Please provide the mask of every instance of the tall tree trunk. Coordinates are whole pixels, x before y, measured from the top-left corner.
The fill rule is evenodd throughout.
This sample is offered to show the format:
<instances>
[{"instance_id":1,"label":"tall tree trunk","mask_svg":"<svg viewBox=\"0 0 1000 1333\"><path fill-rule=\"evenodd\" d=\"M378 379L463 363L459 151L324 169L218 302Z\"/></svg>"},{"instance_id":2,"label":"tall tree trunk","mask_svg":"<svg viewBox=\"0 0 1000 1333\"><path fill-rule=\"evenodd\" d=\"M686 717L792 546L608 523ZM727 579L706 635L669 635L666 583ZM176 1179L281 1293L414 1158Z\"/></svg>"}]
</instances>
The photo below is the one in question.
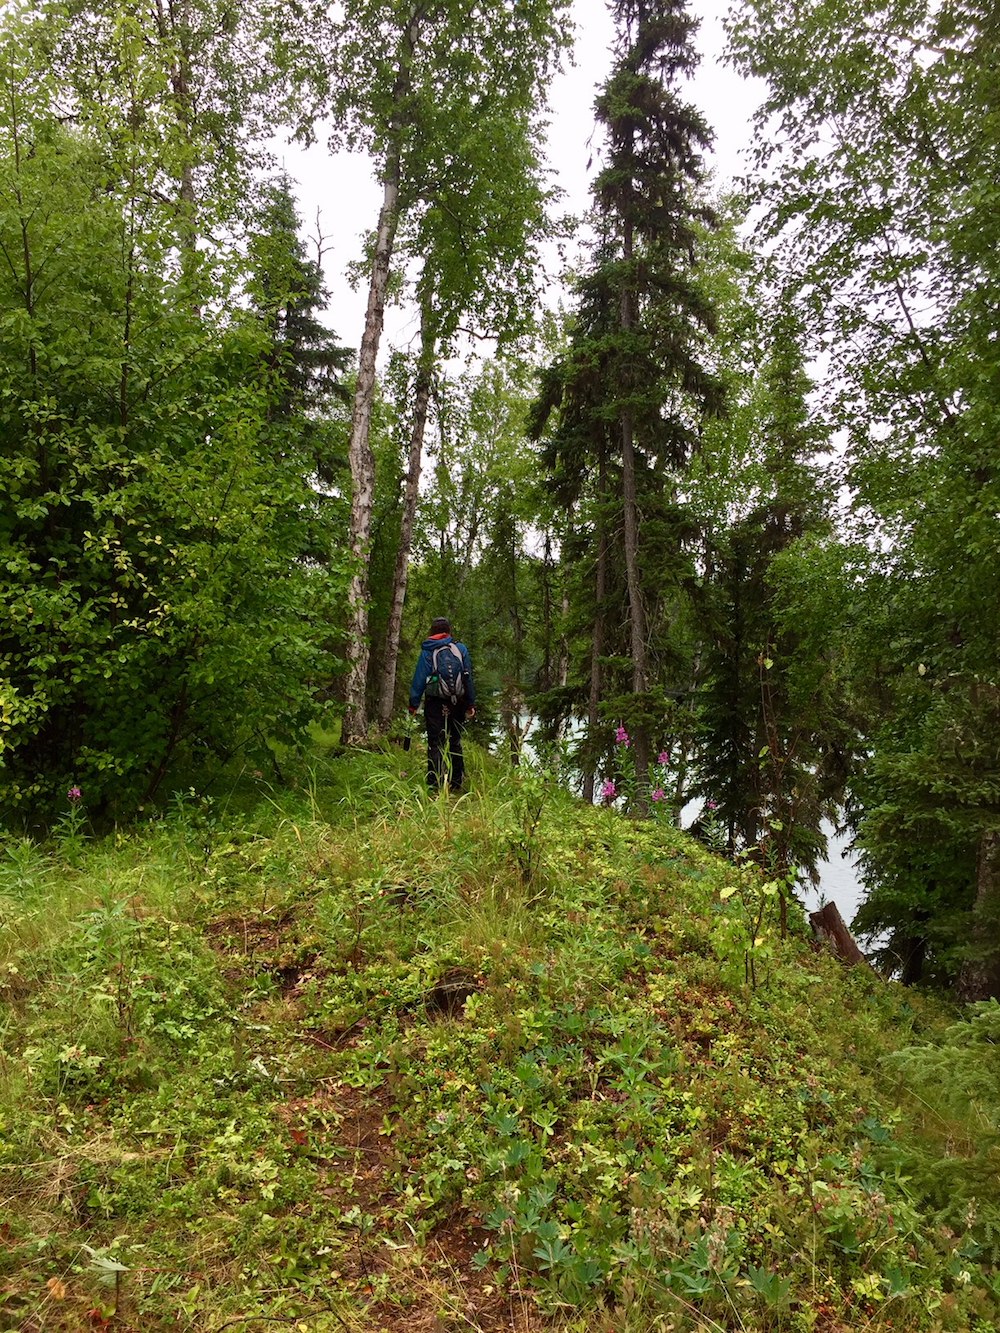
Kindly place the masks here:
<instances>
[{"instance_id":1,"label":"tall tree trunk","mask_svg":"<svg viewBox=\"0 0 1000 1333\"><path fill-rule=\"evenodd\" d=\"M633 694L644 697L649 687L645 616L642 599L639 565L639 550L637 473L631 409L624 407L620 415L622 450L622 480L626 575L629 605L630 645L633 661ZM633 755L636 771L636 812L647 815L649 807L649 774L651 750L648 726L645 720L634 721L632 733ZM621 297L621 330L627 334L634 325L633 295L628 278ZM626 266L633 260L633 239L631 222L625 220L623 254Z\"/></svg>"},{"instance_id":2,"label":"tall tree trunk","mask_svg":"<svg viewBox=\"0 0 1000 1333\"><path fill-rule=\"evenodd\" d=\"M604 509L607 492L607 469L605 456L602 451L599 464L598 491L598 548L595 581L595 619L593 631L587 728L588 749L592 748L601 722L600 703L602 684L602 660L605 643L605 602L607 593L608 542ZM595 764L591 753L584 773L582 796L586 802L593 803L595 787Z\"/></svg>"},{"instance_id":3,"label":"tall tree trunk","mask_svg":"<svg viewBox=\"0 0 1000 1333\"><path fill-rule=\"evenodd\" d=\"M546 530L544 539L543 556L541 565L542 591L543 659L542 665L540 685L543 690L551 690L553 686L553 649L552 580L553 566L551 532Z\"/></svg>"},{"instance_id":4,"label":"tall tree trunk","mask_svg":"<svg viewBox=\"0 0 1000 1333\"><path fill-rule=\"evenodd\" d=\"M977 862L977 890L973 913L971 940L972 955L962 966L956 986L959 997L966 1003L1000 997L1000 829L988 828L981 830Z\"/></svg>"},{"instance_id":5,"label":"tall tree trunk","mask_svg":"<svg viewBox=\"0 0 1000 1333\"><path fill-rule=\"evenodd\" d=\"M644 708L648 684L648 671L645 618L643 609L639 567L638 510L635 455L632 434L631 414L626 410L622 416L624 528L627 585L629 602L630 646L633 662L632 690ZM649 807L649 776L651 749L648 724L641 718L632 722L632 744L636 775L636 813L647 814Z\"/></svg>"},{"instance_id":6,"label":"tall tree trunk","mask_svg":"<svg viewBox=\"0 0 1000 1333\"><path fill-rule=\"evenodd\" d=\"M430 332L427 316L423 312L421 326L421 350L417 369L407 473L399 542L394 570L392 598L386 631L378 714L379 727L383 732L389 728L394 707L402 618L406 592L413 531L418 500L423 446L430 394L435 353L435 340Z\"/></svg>"},{"instance_id":7,"label":"tall tree trunk","mask_svg":"<svg viewBox=\"0 0 1000 1333\"><path fill-rule=\"evenodd\" d=\"M509 712L507 720L510 755L512 765L519 766L522 743L528 727L525 697L521 687L524 671L524 649L525 631L518 598L518 557L516 524L511 514L508 525L509 537L508 559L510 574L510 617L513 634L513 670L509 678L509 689L507 693L509 701Z\"/></svg>"},{"instance_id":8,"label":"tall tree trunk","mask_svg":"<svg viewBox=\"0 0 1000 1333\"><path fill-rule=\"evenodd\" d=\"M185 294L190 298L193 313L200 316L200 303L197 296L199 262L197 204L194 176L195 158L195 95L193 91L191 29L188 0L157 0L154 19L160 40L175 51L169 72L170 91L182 146L182 152L177 199L177 235Z\"/></svg>"},{"instance_id":9,"label":"tall tree trunk","mask_svg":"<svg viewBox=\"0 0 1000 1333\"><path fill-rule=\"evenodd\" d=\"M570 599L568 590L564 585L561 604L560 639L560 649L559 653L557 683L560 689L565 689L569 680L570 657L569 637L566 630L570 609ZM564 725L561 721L558 733L561 737L564 733ZM565 572L561 571L564 583L565 581Z\"/></svg>"},{"instance_id":10,"label":"tall tree trunk","mask_svg":"<svg viewBox=\"0 0 1000 1333\"><path fill-rule=\"evenodd\" d=\"M419 30L419 17L415 14L404 33L394 93L394 118L390 130L383 174L383 199L379 215L364 331L362 339L348 451L352 483L352 501L349 539L354 568L348 591L347 659L348 667L342 737L344 744L358 743L367 736L368 724L366 691L370 648L368 637L368 560L374 503L375 466L370 441L370 423L376 376L376 362L382 332L391 258L397 229L405 103L411 84L410 65Z\"/></svg>"}]
</instances>

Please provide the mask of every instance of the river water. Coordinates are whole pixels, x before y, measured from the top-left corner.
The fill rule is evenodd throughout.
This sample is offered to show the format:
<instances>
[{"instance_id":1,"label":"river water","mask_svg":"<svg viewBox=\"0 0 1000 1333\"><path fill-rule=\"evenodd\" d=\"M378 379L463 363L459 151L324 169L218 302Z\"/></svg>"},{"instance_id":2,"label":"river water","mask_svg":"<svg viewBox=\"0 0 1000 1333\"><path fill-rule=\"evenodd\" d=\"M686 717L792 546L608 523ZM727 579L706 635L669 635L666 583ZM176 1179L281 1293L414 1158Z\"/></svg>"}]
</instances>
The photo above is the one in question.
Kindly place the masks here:
<instances>
[{"instance_id":1,"label":"river water","mask_svg":"<svg viewBox=\"0 0 1000 1333\"><path fill-rule=\"evenodd\" d=\"M799 891L806 910L812 912L829 902L835 903L845 923L849 926L863 899L864 889L857 872L856 857L849 849L850 835L838 833L832 823L823 820L822 829L827 838L827 858L818 864L819 882L817 886L808 885ZM688 829L700 812L701 805L699 801L689 803L681 812L681 826Z\"/></svg>"},{"instance_id":2,"label":"river water","mask_svg":"<svg viewBox=\"0 0 1000 1333\"><path fill-rule=\"evenodd\" d=\"M807 910L814 910L822 904L831 901L836 904L845 923L850 924L863 899L864 889L858 875L855 855L848 850L849 835L836 833L832 825L823 824L828 840L828 858L819 864L820 882L817 889L810 889L806 895Z\"/></svg>"}]
</instances>

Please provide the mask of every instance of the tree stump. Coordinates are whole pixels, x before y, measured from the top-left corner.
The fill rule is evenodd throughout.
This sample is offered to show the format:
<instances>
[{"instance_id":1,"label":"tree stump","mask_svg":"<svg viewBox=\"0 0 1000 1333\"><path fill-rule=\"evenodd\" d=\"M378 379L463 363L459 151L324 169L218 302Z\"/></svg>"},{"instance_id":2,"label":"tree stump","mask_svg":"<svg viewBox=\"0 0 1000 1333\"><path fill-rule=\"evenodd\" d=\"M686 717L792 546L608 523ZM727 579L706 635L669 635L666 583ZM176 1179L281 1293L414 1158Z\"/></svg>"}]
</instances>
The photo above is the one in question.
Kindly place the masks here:
<instances>
[{"instance_id":1,"label":"tree stump","mask_svg":"<svg viewBox=\"0 0 1000 1333\"><path fill-rule=\"evenodd\" d=\"M843 920L835 903L829 902L818 911L810 913L809 918L814 934L819 942L829 948L846 964L850 966L861 964L871 967L868 959L860 948Z\"/></svg>"}]
</instances>

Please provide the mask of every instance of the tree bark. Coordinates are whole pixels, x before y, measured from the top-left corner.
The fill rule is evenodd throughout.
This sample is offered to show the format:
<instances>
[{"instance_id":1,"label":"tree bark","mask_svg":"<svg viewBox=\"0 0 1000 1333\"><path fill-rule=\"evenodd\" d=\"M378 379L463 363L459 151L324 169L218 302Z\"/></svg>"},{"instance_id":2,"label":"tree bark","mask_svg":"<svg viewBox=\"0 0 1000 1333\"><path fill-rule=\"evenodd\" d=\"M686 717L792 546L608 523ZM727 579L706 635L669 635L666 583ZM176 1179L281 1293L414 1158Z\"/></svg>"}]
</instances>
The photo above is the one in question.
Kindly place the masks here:
<instances>
[{"instance_id":1,"label":"tree bark","mask_svg":"<svg viewBox=\"0 0 1000 1333\"><path fill-rule=\"evenodd\" d=\"M190 300L193 313L200 318L201 308L197 295L199 263L197 203L194 178L195 155L195 94L192 87L192 38L188 0L157 0L155 20L160 40L175 50L168 75L171 95L182 144L182 154L177 199L177 231L185 293Z\"/></svg>"},{"instance_id":2,"label":"tree bark","mask_svg":"<svg viewBox=\"0 0 1000 1333\"><path fill-rule=\"evenodd\" d=\"M925 938L913 935L902 938L898 942L894 940L894 950L902 961L900 976L901 985L916 986L922 981L928 942Z\"/></svg>"},{"instance_id":3,"label":"tree bark","mask_svg":"<svg viewBox=\"0 0 1000 1333\"><path fill-rule=\"evenodd\" d=\"M857 944L843 920L835 903L830 902L818 911L810 913L810 921L814 934L820 942L826 945L843 961L849 965L863 964L869 966L868 959Z\"/></svg>"},{"instance_id":4,"label":"tree bark","mask_svg":"<svg viewBox=\"0 0 1000 1333\"><path fill-rule=\"evenodd\" d=\"M400 535L394 571L392 599L386 631L378 716L379 727L383 732L389 728L394 708L403 609L407 585L414 524L419 494L423 445L431 388L435 346L425 315L421 327L421 349L416 378L414 404Z\"/></svg>"},{"instance_id":5,"label":"tree bark","mask_svg":"<svg viewBox=\"0 0 1000 1333\"><path fill-rule=\"evenodd\" d=\"M963 963L956 986L957 994L962 1001L969 1003L1000 997L1000 829L989 828L981 830L977 860L977 889L971 935L972 956Z\"/></svg>"},{"instance_id":6,"label":"tree bark","mask_svg":"<svg viewBox=\"0 0 1000 1333\"><path fill-rule=\"evenodd\" d=\"M604 509L607 492L607 470L605 457L602 451L599 464L598 489L598 549L595 576L595 618L593 633L587 724L588 747L592 747L600 725L600 703L602 684L602 670L601 659L604 653L605 627L605 603L607 589L608 542ZM583 776L582 798L588 803L593 803L595 788L595 764L591 755Z\"/></svg>"},{"instance_id":7,"label":"tree bark","mask_svg":"<svg viewBox=\"0 0 1000 1333\"><path fill-rule=\"evenodd\" d=\"M541 571L543 646L543 659L541 673L540 687L546 691L552 689L554 681L553 656L552 576L554 565L552 554L551 532L547 529L545 533Z\"/></svg>"},{"instance_id":8,"label":"tree bark","mask_svg":"<svg viewBox=\"0 0 1000 1333\"><path fill-rule=\"evenodd\" d=\"M640 582L637 477L631 410L625 406L620 415L622 454L622 480L626 575L629 605L630 644L633 661L633 694L644 697L648 689L648 669L645 619ZM649 809L649 774L651 751L648 727L644 721L633 722L632 740L636 777L636 814L645 815ZM627 334L634 325L633 293L627 284L622 292L620 321L622 332ZM633 258L632 224L625 220L623 254L627 265Z\"/></svg>"},{"instance_id":9,"label":"tree bark","mask_svg":"<svg viewBox=\"0 0 1000 1333\"><path fill-rule=\"evenodd\" d=\"M383 326L390 267L397 228L406 97L411 89L411 61L419 31L419 17L414 15L404 33L394 92L394 111L383 173L383 199L379 215L364 331L362 339L348 450L352 484L352 501L349 540L354 569L348 591L347 660L348 666L342 736L344 744L356 744L364 740L368 731L367 680L370 649L368 638L368 560L374 504L375 465L370 442L370 423L376 376L376 362Z\"/></svg>"},{"instance_id":10,"label":"tree bark","mask_svg":"<svg viewBox=\"0 0 1000 1333\"><path fill-rule=\"evenodd\" d=\"M564 588L562 593L561 612L560 647L558 665L557 685L564 690L569 680L570 658L570 649L569 640L566 630L570 609L570 600L568 591ZM559 735L563 735L564 727L560 723Z\"/></svg>"}]
</instances>

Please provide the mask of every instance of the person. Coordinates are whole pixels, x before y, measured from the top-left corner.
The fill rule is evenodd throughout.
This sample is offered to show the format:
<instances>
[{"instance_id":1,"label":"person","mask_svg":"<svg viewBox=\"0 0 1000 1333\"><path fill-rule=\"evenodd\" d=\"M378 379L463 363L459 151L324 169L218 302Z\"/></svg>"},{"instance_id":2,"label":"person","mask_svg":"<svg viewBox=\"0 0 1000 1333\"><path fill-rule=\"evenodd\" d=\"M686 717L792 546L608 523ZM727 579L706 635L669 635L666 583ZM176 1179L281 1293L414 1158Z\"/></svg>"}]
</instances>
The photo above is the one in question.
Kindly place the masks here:
<instances>
[{"instance_id":1,"label":"person","mask_svg":"<svg viewBox=\"0 0 1000 1333\"><path fill-rule=\"evenodd\" d=\"M415 716L423 696L427 744L427 782L430 792L436 792L447 782L453 794L461 791L464 778L464 759L462 747L462 732L466 719L475 717L475 693L471 662L467 647L452 638L450 621L442 616L432 621L429 635L423 642L410 689L409 712ZM450 757L450 778L446 772L445 749Z\"/></svg>"}]
</instances>

